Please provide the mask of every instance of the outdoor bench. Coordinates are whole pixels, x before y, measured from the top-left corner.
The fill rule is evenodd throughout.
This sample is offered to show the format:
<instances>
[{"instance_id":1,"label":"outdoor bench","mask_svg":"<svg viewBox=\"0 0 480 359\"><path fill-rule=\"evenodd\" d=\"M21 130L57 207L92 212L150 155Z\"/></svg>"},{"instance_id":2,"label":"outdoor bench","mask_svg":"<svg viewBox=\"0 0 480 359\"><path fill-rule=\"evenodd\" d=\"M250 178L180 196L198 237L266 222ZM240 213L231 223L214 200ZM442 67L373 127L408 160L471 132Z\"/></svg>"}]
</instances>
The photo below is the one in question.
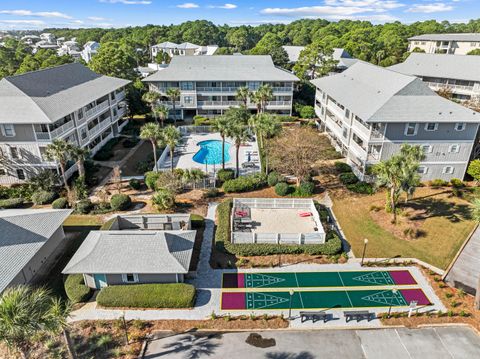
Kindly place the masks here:
<instances>
[{"instance_id":1,"label":"outdoor bench","mask_svg":"<svg viewBox=\"0 0 480 359\"><path fill-rule=\"evenodd\" d=\"M372 313L371 313L367 311L347 311L343 313L346 319L346 322L349 322L351 320L357 320L357 322L364 319L370 320Z\"/></svg>"},{"instance_id":2,"label":"outdoor bench","mask_svg":"<svg viewBox=\"0 0 480 359\"><path fill-rule=\"evenodd\" d=\"M302 323L308 320L312 320L313 324L314 323L319 320L324 320L322 321L326 322L328 318L327 313L323 311L317 311L313 312L311 311L307 312L305 311L301 311L300 314L301 321Z\"/></svg>"}]
</instances>

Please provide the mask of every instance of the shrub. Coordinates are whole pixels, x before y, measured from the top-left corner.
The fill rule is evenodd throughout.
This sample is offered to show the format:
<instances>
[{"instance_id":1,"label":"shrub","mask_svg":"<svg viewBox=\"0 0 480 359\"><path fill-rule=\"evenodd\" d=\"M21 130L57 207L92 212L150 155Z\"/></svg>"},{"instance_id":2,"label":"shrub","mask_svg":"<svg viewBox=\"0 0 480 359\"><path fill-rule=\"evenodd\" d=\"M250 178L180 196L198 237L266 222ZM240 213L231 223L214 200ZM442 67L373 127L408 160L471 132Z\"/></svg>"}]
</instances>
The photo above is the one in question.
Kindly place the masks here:
<instances>
[{"instance_id":1,"label":"shrub","mask_svg":"<svg viewBox=\"0 0 480 359\"><path fill-rule=\"evenodd\" d=\"M340 173L347 173L352 172L351 166L343 162L337 161L334 163L336 170Z\"/></svg>"},{"instance_id":2,"label":"shrub","mask_svg":"<svg viewBox=\"0 0 480 359\"><path fill-rule=\"evenodd\" d=\"M134 190L139 190L141 186L141 182L137 179L133 178L129 180L129 186Z\"/></svg>"},{"instance_id":3,"label":"shrub","mask_svg":"<svg viewBox=\"0 0 480 359\"><path fill-rule=\"evenodd\" d=\"M128 195L124 194L115 194L111 197L110 201L110 205L112 210L117 211L124 211L126 210L130 207L132 203L131 199Z\"/></svg>"},{"instance_id":4,"label":"shrub","mask_svg":"<svg viewBox=\"0 0 480 359\"><path fill-rule=\"evenodd\" d=\"M265 187L267 183L265 175L261 174L253 174L255 175L244 176L234 179L226 181L223 185L223 188L226 193L239 192L244 192L256 190Z\"/></svg>"},{"instance_id":5,"label":"shrub","mask_svg":"<svg viewBox=\"0 0 480 359\"><path fill-rule=\"evenodd\" d=\"M175 198L174 193L167 189L160 189L153 195L152 199L153 205L154 203L157 207L157 208L161 210L170 209L175 205Z\"/></svg>"},{"instance_id":6,"label":"shrub","mask_svg":"<svg viewBox=\"0 0 480 359\"><path fill-rule=\"evenodd\" d=\"M183 188L182 179L181 181L182 176L182 172L175 171L173 172L169 171L159 172L159 174L155 186L156 189L162 189L160 188L166 189L174 193L180 193Z\"/></svg>"},{"instance_id":7,"label":"shrub","mask_svg":"<svg viewBox=\"0 0 480 359\"><path fill-rule=\"evenodd\" d=\"M206 198L214 198L219 196L220 194L219 190L216 188L210 188L205 191L204 190L203 197Z\"/></svg>"},{"instance_id":8,"label":"shrub","mask_svg":"<svg viewBox=\"0 0 480 359\"><path fill-rule=\"evenodd\" d=\"M313 194L315 187L315 183L313 182L302 182L299 187L296 188L295 193L297 196L301 196L305 197L310 196Z\"/></svg>"},{"instance_id":9,"label":"shrub","mask_svg":"<svg viewBox=\"0 0 480 359\"><path fill-rule=\"evenodd\" d=\"M32 200L34 204L39 205L49 204L53 202L57 197L57 193L48 191L37 191L39 192L35 192L32 196Z\"/></svg>"},{"instance_id":10,"label":"shrub","mask_svg":"<svg viewBox=\"0 0 480 359\"><path fill-rule=\"evenodd\" d=\"M118 285L106 287L101 290L97 297L97 303L104 307L119 307L142 308L189 308L193 307L195 298L195 287L189 284L179 283L173 284L147 284L125 285Z\"/></svg>"},{"instance_id":11,"label":"shrub","mask_svg":"<svg viewBox=\"0 0 480 359\"><path fill-rule=\"evenodd\" d=\"M190 217L192 228L202 228L204 225L204 217L200 215L196 214L191 214Z\"/></svg>"},{"instance_id":12,"label":"shrub","mask_svg":"<svg viewBox=\"0 0 480 359\"><path fill-rule=\"evenodd\" d=\"M21 207L24 203L24 199L22 198L8 198L10 199L6 199L0 200L0 209L4 209L17 208Z\"/></svg>"},{"instance_id":13,"label":"shrub","mask_svg":"<svg viewBox=\"0 0 480 359\"><path fill-rule=\"evenodd\" d=\"M453 178L450 180L450 184L451 184L453 188L457 188L457 189L465 187L465 185L463 181L457 178Z\"/></svg>"},{"instance_id":14,"label":"shrub","mask_svg":"<svg viewBox=\"0 0 480 359\"><path fill-rule=\"evenodd\" d=\"M235 173L233 169L220 169L217 173L217 177L219 181L223 183L223 182L234 179L234 177Z\"/></svg>"},{"instance_id":15,"label":"shrub","mask_svg":"<svg viewBox=\"0 0 480 359\"><path fill-rule=\"evenodd\" d=\"M441 187L448 186L449 182L446 181L441 179L435 179L430 181L429 182L429 186L435 188Z\"/></svg>"},{"instance_id":16,"label":"shrub","mask_svg":"<svg viewBox=\"0 0 480 359\"><path fill-rule=\"evenodd\" d=\"M274 171L270 173L269 172L267 179L268 186L272 187L276 185L277 183L282 182L283 182L283 176Z\"/></svg>"},{"instance_id":17,"label":"shrub","mask_svg":"<svg viewBox=\"0 0 480 359\"><path fill-rule=\"evenodd\" d=\"M307 105L301 108L299 113L301 118L305 118L309 119L317 117L316 116L315 111L313 106Z\"/></svg>"},{"instance_id":18,"label":"shrub","mask_svg":"<svg viewBox=\"0 0 480 359\"><path fill-rule=\"evenodd\" d=\"M55 209L64 209L68 207L68 201L66 198L62 197L57 199L52 202L52 208Z\"/></svg>"},{"instance_id":19,"label":"shrub","mask_svg":"<svg viewBox=\"0 0 480 359\"><path fill-rule=\"evenodd\" d=\"M157 181L160 176L160 172L151 171L146 173L145 174L144 176L145 180L144 181L147 187L151 190L155 190Z\"/></svg>"},{"instance_id":20,"label":"shrub","mask_svg":"<svg viewBox=\"0 0 480 359\"><path fill-rule=\"evenodd\" d=\"M355 174L351 172L344 172L346 173L341 173L339 176L340 181L345 185L348 185L357 183L359 181Z\"/></svg>"},{"instance_id":21,"label":"shrub","mask_svg":"<svg viewBox=\"0 0 480 359\"><path fill-rule=\"evenodd\" d=\"M194 126L205 126L210 125L210 119L202 116L197 115L195 116L194 117Z\"/></svg>"},{"instance_id":22,"label":"shrub","mask_svg":"<svg viewBox=\"0 0 480 359\"><path fill-rule=\"evenodd\" d=\"M347 189L353 192L363 194L368 194L370 195L375 193L375 189L374 188L370 183L364 182L358 182L356 183L347 185Z\"/></svg>"},{"instance_id":23,"label":"shrub","mask_svg":"<svg viewBox=\"0 0 480 359\"><path fill-rule=\"evenodd\" d=\"M84 279L82 274L71 274L67 276L64 285L65 291L70 301L74 303L87 302L90 298L93 293L91 289L84 284Z\"/></svg>"},{"instance_id":24,"label":"shrub","mask_svg":"<svg viewBox=\"0 0 480 359\"><path fill-rule=\"evenodd\" d=\"M93 206L92 202L88 199L84 199L76 203L75 207L75 211L78 213L83 214L87 214L92 210Z\"/></svg>"},{"instance_id":25,"label":"shrub","mask_svg":"<svg viewBox=\"0 0 480 359\"><path fill-rule=\"evenodd\" d=\"M275 184L275 193L280 196L286 196L290 191L290 187L287 183L283 182L282 182Z\"/></svg>"},{"instance_id":26,"label":"shrub","mask_svg":"<svg viewBox=\"0 0 480 359\"><path fill-rule=\"evenodd\" d=\"M30 200L33 193L32 187L28 184L17 184L10 186L11 187L0 186L0 199L17 198L22 198L26 200Z\"/></svg>"}]
</instances>

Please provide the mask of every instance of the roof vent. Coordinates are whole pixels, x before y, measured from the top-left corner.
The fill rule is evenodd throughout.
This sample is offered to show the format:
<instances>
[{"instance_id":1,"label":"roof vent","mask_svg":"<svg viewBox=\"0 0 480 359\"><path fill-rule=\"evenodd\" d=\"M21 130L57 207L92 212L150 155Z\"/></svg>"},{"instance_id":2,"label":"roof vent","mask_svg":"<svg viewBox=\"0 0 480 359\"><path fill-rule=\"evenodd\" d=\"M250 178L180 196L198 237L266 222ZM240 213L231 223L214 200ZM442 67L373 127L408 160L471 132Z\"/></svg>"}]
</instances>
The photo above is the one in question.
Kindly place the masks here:
<instances>
[{"instance_id":1,"label":"roof vent","mask_svg":"<svg viewBox=\"0 0 480 359\"><path fill-rule=\"evenodd\" d=\"M439 112L439 115L442 115L442 112Z\"/></svg>"}]
</instances>

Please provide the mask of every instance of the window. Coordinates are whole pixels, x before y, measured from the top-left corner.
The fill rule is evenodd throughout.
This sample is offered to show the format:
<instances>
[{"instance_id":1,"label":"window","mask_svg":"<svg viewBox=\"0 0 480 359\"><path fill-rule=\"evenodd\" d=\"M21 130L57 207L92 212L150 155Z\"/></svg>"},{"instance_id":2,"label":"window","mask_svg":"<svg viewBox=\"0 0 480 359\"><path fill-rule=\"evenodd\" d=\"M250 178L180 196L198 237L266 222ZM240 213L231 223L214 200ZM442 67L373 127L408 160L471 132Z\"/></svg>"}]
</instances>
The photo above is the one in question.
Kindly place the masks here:
<instances>
[{"instance_id":1,"label":"window","mask_svg":"<svg viewBox=\"0 0 480 359\"><path fill-rule=\"evenodd\" d=\"M184 96L184 103L187 104L193 104L193 96Z\"/></svg>"},{"instance_id":2,"label":"window","mask_svg":"<svg viewBox=\"0 0 480 359\"><path fill-rule=\"evenodd\" d=\"M436 131L438 128L438 123L427 123L425 126L425 131Z\"/></svg>"},{"instance_id":3,"label":"window","mask_svg":"<svg viewBox=\"0 0 480 359\"><path fill-rule=\"evenodd\" d=\"M8 137L14 137L15 135L14 126L11 124L3 124L2 126L1 124L1 129L3 136Z\"/></svg>"},{"instance_id":4,"label":"window","mask_svg":"<svg viewBox=\"0 0 480 359\"><path fill-rule=\"evenodd\" d=\"M139 281L138 278L138 274L122 274L122 281L125 283L135 283Z\"/></svg>"},{"instance_id":5,"label":"window","mask_svg":"<svg viewBox=\"0 0 480 359\"><path fill-rule=\"evenodd\" d=\"M427 174L428 171L428 167L424 166L419 166L417 172L417 173L422 174Z\"/></svg>"},{"instance_id":6,"label":"window","mask_svg":"<svg viewBox=\"0 0 480 359\"><path fill-rule=\"evenodd\" d=\"M173 230L173 224L171 223L164 223L163 228L165 230Z\"/></svg>"},{"instance_id":7,"label":"window","mask_svg":"<svg viewBox=\"0 0 480 359\"><path fill-rule=\"evenodd\" d=\"M6 170L4 168L0 168L0 176L5 176L6 174Z\"/></svg>"},{"instance_id":8,"label":"window","mask_svg":"<svg viewBox=\"0 0 480 359\"><path fill-rule=\"evenodd\" d=\"M477 43L476 42L472 42L471 41L470 46L475 47L477 46Z\"/></svg>"},{"instance_id":9,"label":"window","mask_svg":"<svg viewBox=\"0 0 480 359\"><path fill-rule=\"evenodd\" d=\"M443 174L453 174L454 172L454 167L450 166L447 166L443 168Z\"/></svg>"},{"instance_id":10,"label":"window","mask_svg":"<svg viewBox=\"0 0 480 359\"><path fill-rule=\"evenodd\" d=\"M421 147L424 153L431 153L433 150L433 146L427 144L425 145L421 145Z\"/></svg>"},{"instance_id":11,"label":"window","mask_svg":"<svg viewBox=\"0 0 480 359\"><path fill-rule=\"evenodd\" d=\"M350 112L347 108L345 111L345 115L347 119L350 118Z\"/></svg>"},{"instance_id":12,"label":"window","mask_svg":"<svg viewBox=\"0 0 480 359\"><path fill-rule=\"evenodd\" d=\"M18 169L16 170L18 179L23 180L25 180L25 174L23 170L22 169Z\"/></svg>"},{"instance_id":13,"label":"window","mask_svg":"<svg viewBox=\"0 0 480 359\"><path fill-rule=\"evenodd\" d=\"M464 123L456 123L455 126L455 130L457 131L461 131L465 130L466 126L466 124Z\"/></svg>"},{"instance_id":14,"label":"window","mask_svg":"<svg viewBox=\"0 0 480 359\"><path fill-rule=\"evenodd\" d=\"M14 147L10 147L10 152L12 160L13 159L19 159L20 157L19 158L19 153L18 148Z\"/></svg>"},{"instance_id":15,"label":"window","mask_svg":"<svg viewBox=\"0 0 480 359\"><path fill-rule=\"evenodd\" d=\"M407 123L405 127L405 133L403 133L407 136L415 136L417 133L418 128L418 124L416 123Z\"/></svg>"},{"instance_id":16,"label":"window","mask_svg":"<svg viewBox=\"0 0 480 359\"><path fill-rule=\"evenodd\" d=\"M181 90L193 90L194 86L194 83L192 82L180 82L180 86Z\"/></svg>"},{"instance_id":17,"label":"window","mask_svg":"<svg viewBox=\"0 0 480 359\"><path fill-rule=\"evenodd\" d=\"M459 153L460 147L460 145L456 144L454 144L449 146L449 153Z\"/></svg>"},{"instance_id":18,"label":"window","mask_svg":"<svg viewBox=\"0 0 480 359\"><path fill-rule=\"evenodd\" d=\"M344 138L347 138L348 133L348 129L347 128L343 128L343 134L342 134Z\"/></svg>"},{"instance_id":19,"label":"window","mask_svg":"<svg viewBox=\"0 0 480 359\"><path fill-rule=\"evenodd\" d=\"M83 108L82 108L78 110L78 119L81 120L83 119L84 115Z\"/></svg>"}]
</instances>

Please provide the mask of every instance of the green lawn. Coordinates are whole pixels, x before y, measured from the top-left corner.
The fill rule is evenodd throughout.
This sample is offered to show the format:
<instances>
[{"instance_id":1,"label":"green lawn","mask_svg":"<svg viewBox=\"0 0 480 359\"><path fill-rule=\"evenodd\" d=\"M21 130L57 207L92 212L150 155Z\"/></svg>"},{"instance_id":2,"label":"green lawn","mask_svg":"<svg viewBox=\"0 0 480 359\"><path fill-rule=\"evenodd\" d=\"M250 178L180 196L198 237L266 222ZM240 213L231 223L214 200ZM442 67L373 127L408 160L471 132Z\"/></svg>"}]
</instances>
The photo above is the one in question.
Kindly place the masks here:
<instances>
[{"instance_id":1,"label":"green lawn","mask_svg":"<svg viewBox=\"0 0 480 359\"><path fill-rule=\"evenodd\" d=\"M64 221L64 226L100 226L104 223L103 222L100 216L92 215L71 215Z\"/></svg>"},{"instance_id":2,"label":"green lawn","mask_svg":"<svg viewBox=\"0 0 480 359\"><path fill-rule=\"evenodd\" d=\"M417 258L445 270L475 226L475 222L470 217L469 202L450 196L441 190L434 192L428 188L424 188L417 191L416 198L408 209L416 209L421 224L419 228L423 234L416 239L406 239L392 233L373 219L371 209L371 205L383 206L385 195L383 191L372 196L359 197L355 196L339 199L334 199L334 212L356 257L362 256L364 239L368 238L366 257L389 258L399 255L405 258Z\"/></svg>"}]
</instances>

